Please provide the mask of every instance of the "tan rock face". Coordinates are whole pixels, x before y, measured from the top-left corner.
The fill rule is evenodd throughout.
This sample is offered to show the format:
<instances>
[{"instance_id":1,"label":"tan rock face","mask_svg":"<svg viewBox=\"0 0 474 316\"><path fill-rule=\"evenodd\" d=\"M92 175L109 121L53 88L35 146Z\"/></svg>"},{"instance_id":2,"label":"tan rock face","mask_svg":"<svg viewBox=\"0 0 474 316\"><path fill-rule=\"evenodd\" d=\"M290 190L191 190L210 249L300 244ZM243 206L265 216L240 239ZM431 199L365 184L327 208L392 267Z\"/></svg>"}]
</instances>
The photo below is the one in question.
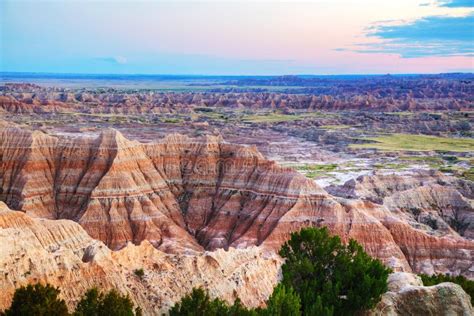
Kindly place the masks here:
<instances>
[{"instance_id":1,"label":"tan rock face","mask_svg":"<svg viewBox=\"0 0 474 316\"><path fill-rule=\"evenodd\" d=\"M157 249L145 240L138 246L130 244L118 251L112 251L101 242L93 239L75 222L67 220L52 220L32 218L21 212L10 210L0 201L0 286L2 290L0 297L0 310L7 308L10 304L15 288L33 282L47 282L61 288L61 295L73 311L79 299L88 288L96 287L106 290L115 288L124 294L128 294L137 305L141 306L146 315L160 315L165 312L184 295L190 292L193 287L204 287L214 297L219 297L231 302L238 296L245 305L253 307L264 304L280 277L281 258L259 247L240 249L219 250L194 254L167 254ZM446 283L431 287L423 287L420 278L410 273L394 273L389 276L389 292L383 295L382 300L369 315L417 315L426 313L428 315L471 315L473 311L468 295L457 285ZM141 279L133 273L137 269L144 269L144 275Z\"/></svg>"},{"instance_id":2,"label":"tan rock face","mask_svg":"<svg viewBox=\"0 0 474 316\"><path fill-rule=\"evenodd\" d=\"M298 230L302 227L325 225L344 240L353 238L362 243L367 251L398 271L447 272L462 273L469 277L474 275L473 261L474 243L457 234L438 236L414 227L385 207L367 201L334 199L310 180L290 169L280 167L263 157L256 149L229 144L216 137L208 137L207 142L197 142L182 135L171 135L156 143L144 144L127 140L119 133L113 130L105 131L97 138L60 138L13 128L2 128L0 132L0 199L6 202L11 209L22 210L34 217L53 219L70 219L79 223L92 238L102 241L112 249L121 249L130 242L137 244L146 239L154 247L169 253L191 252L233 247L238 249L260 244L267 249L276 250L288 237L290 232Z\"/></svg>"},{"instance_id":3,"label":"tan rock face","mask_svg":"<svg viewBox=\"0 0 474 316\"><path fill-rule=\"evenodd\" d=\"M452 283L442 283L434 286L424 287L420 278L408 273L394 273L389 276L389 291L382 296L382 299L374 309L366 314L369 315L387 315L391 316L400 315L459 315L465 316L474 314L474 310L471 304L470 298L459 285Z\"/></svg>"},{"instance_id":4,"label":"tan rock face","mask_svg":"<svg viewBox=\"0 0 474 316\"><path fill-rule=\"evenodd\" d=\"M47 282L61 288L61 294L71 309L77 304L77 300L88 289L94 286L104 290L115 288L128 295L150 315L160 315L194 287L205 287L213 297L220 297L231 302L238 296L247 306L259 306L267 299L277 281L281 259L256 247L238 250L232 248L228 251L221 250L190 255L167 254L155 249L147 240L138 246L130 244L119 251L113 252L101 242L93 239L78 224L68 220L51 220L32 218L21 212L9 210L6 205L0 202L0 284L2 291L0 298L0 311L9 306L15 288L33 282ZM134 269L144 269L145 275L141 279L135 275Z\"/></svg>"}]
</instances>

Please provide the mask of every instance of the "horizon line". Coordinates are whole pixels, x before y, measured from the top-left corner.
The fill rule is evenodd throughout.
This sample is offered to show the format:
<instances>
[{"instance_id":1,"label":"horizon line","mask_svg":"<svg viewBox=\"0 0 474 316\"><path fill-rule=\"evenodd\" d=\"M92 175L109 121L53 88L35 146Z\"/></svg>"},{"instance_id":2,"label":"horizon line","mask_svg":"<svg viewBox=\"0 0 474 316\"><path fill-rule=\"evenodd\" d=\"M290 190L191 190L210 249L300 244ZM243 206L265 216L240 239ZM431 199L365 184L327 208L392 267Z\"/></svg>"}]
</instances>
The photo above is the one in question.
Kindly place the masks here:
<instances>
[{"instance_id":1,"label":"horizon line","mask_svg":"<svg viewBox=\"0 0 474 316\"><path fill-rule=\"evenodd\" d=\"M152 77L157 76L180 77L286 77L284 76L293 77L302 77L309 76L320 77L343 76L405 76L428 75L449 75L456 74L467 75L471 74L474 75L474 72L463 71L426 73L422 72L404 73L348 73L326 74L303 73L297 74L260 74L256 75L250 74L189 74L167 73L153 73L155 74L147 73L87 73L65 72L34 72L12 71L0 71L0 75L35 75L42 76L40 75L87 76L145 76Z\"/></svg>"}]
</instances>

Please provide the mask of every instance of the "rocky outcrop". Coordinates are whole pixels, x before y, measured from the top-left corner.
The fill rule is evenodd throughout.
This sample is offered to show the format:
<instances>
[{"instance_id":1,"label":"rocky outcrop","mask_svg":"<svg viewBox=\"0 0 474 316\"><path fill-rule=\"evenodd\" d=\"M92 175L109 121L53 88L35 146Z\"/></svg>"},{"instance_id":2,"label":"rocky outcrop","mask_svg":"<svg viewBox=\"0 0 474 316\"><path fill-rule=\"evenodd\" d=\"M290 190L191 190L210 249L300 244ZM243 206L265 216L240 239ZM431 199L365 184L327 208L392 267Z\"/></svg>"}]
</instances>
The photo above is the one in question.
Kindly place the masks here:
<instances>
[{"instance_id":1,"label":"rocky outcrop","mask_svg":"<svg viewBox=\"0 0 474 316\"><path fill-rule=\"evenodd\" d=\"M334 199L312 181L290 169L281 167L263 157L255 148L228 144L218 137L209 137L202 143L181 135L171 135L156 143L143 144L125 139L118 131L106 130L97 138L64 138L12 128L0 129L0 198L12 208L23 211L33 217L53 219L70 219L79 223L92 238L102 241L114 250L123 248L130 242L137 245L146 240L155 247L168 253L197 252L222 248L244 248L256 245L272 250L277 250L292 232L306 226L326 226L345 241L352 237L362 243L367 251L398 271L448 272L460 273L472 278L474 271L473 265L474 243L457 234L438 236L412 226L392 211L369 201Z\"/></svg>"},{"instance_id":2,"label":"rocky outcrop","mask_svg":"<svg viewBox=\"0 0 474 316\"><path fill-rule=\"evenodd\" d=\"M417 229L424 230L433 235L444 236L451 235L455 236L460 235L470 239L474 238L474 204L472 193L474 185L471 181L457 179L433 170L416 170L408 174L377 174L364 176L348 181L342 186L331 186L325 189L332 194L341 197L362 199L386 206L392 213L396 214Z\"/></svg>"},{"instance_id":3,"label":"rocky outcrop","mask_svg":"<svg viewBox=\"0 0 474 316\"><path fill-rule=\"evenodd\" d=\"M137 246L130 244L119 251L113 252L101 242L93 239L76 223L68 220L52 220L32 218L21 212L10 210L0 201L0 286L2 290L0 297L0 311L9 306L15 288L30 283L41 282L60 287L62 296L66 301L70 309L74 308L78 300L88 288L95 287L105 290L114 288L130 296L135 303L142 307L146 315L160 315L194 287L204 287L214 297L219 297L232 303L238 296L247 306L258 306L264 303L272 291L278 277L281 259L270 253L266 253L257 248L220 250L213 252L204 252L192 255L176 255L163 253L146 241ZM145 273L141 278L134 274L135 269L143 269Z\"/></svg>"},{"instance_id":4,"label":"rocky outcrop","mask_svg":"<svg viewBox=\"0 0 474 316\"><path fill-rule=\"evenodd\" d=\"M367 315L387 315L391 316L400 315L458 315L466 316L474 314L474 310L471 304L471 300L469 296L459 285L452 283L443 283L433 286L425 287L419 277L408 273L394 273L389 276L389 291L383 295L381 300L373 310L367 313Z\"/></svg>"},{"instance_id":5,"label":"rocky outcrop","mask_svg":"<svg viewBox=\"0 0 474 316\"><path fill-rule=\"evenodd\" d=\"M282 259L273 253L258 247L250 247L246 249L236 249L209 251L192 254L167 254L158 250L146 240L139 245L129 244L120 250L112 251L101 242L93 239L75 222L67 220L53 220L33 218L22 212L10 210L0 201L0 286L2 290L0 297L0 310L8 308L15 288L30 283L41 282L60 287L62 296L71 310L76 306L78 300L88 288L97 287L105 291L114 288L124 294L128 294L134 302L142 308L145 315L162 315L177 301L194 287L202 287L208 290L211 295L232 302L238 297L248 307L263 306L279 279ZM446 283L430 287L423 287L420 278L408 273L394 273L389 276L389 291L383 295L382 300L369 315L416 315L424 313L431 315L472 315L472 308L469 297L458 285ZM135 274L136 269L143 269L144 274L141 278Z\"/></svg>"},{"instance_id":6,"label":"rocky outcrop","mask_svg":"<svg viewBox=\"0 0 474 316\"><path fill-rule=\"evenodd\" d=\"M33 108L32 106L22 102L16 100L15 98L7 96L0 96L0 110L11 113L15 113L20 114L25 113L29 113L33 112Z\"/></svg>"},{"instance_id":7,"label":"rocky outcrop","mask_svg":"<svg viewBox=\"0 0 474 316\"><path fill-rule=\"evenodd\" d=\"M1 137L2 159L2 193L0 197L12 208L25 211L33 216L55 219L71 219L80 223L92 237L103 241L113 249L119 249L129 241L138 243L145 238L156 246L168 251L176 251L180 248L196 250L246 246L260 244L266 239L282 216L290 210L297 208L297 202L314 203L323 208L332 208L333 201L327 199L322 190L294 171L276 166L273 162L265 160L255 149L225 144L221 139L209 137L205 143L197 143L184 136L173 135L156 144L144 145L127 140L118 132L111 130L103 132L98 138L60 139L36 132L31 133L15 129L4 129Z\"/></svg>"}]
</instances>

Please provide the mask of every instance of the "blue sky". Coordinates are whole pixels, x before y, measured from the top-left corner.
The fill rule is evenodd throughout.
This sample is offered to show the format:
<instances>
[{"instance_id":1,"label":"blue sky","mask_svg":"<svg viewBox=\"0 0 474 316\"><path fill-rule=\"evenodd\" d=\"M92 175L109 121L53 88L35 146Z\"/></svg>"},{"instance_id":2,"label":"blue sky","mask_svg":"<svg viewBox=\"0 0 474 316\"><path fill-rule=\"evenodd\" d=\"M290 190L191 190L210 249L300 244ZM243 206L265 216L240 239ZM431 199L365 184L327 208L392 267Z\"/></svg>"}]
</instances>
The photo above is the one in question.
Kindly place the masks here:
<instances>
[{"instance_id":1,"label":"blue sky","mask_svg":"<svg viewBox=\"0 0 474 316\"><path fill-rule=\"evenodd\" d=\"M408 58L412 58L432 56L473 56L474 50L474 16L472 13L468 15L460 17L440 16L427 17L404 24L389 25L385 24L374 27L369 34L374 37L384 40L383 42L369 45L365 52L389 52L398 53L403 57Z\"/></svg>"},{"instance_id":2,"label":"blue sky","mask_svg":"<svg viewBox=\"0 0 474 316\"><path fill-rule=\"evenodd\" d=\"M474 33L473 0L432 1L422 0L318 0L298 2L250 1L136 1L16 0L0 0L0 71L93 73L190 74L246 74L250 75L279 74L406 73L448 72L453 71L473 71Z\"/></svg>"},{"instance_id":3,"label":"blue sky","mask_svg":"<svg viewBox=\"0 0 474 316\"><path fill-rule=\"evenodd\" d=\"M440 1L440 5L442 6L454 8L459 7L474 7L474 1L472 0L455 0L449 1L449 0L447 1Z\"/></svg>"},{"instance_id":4,"label":"blue sky","mask_svg":"<svg viewBox=\"0 0 474 316\"><path fill-rule=\"evenodd\" d=\"M384 40L381 42L369 45L364 49L359 52L366 52L379 53L388 52L397 53L406 58L414 58L432 56L473 56L474 52L474 15L472 11L465 15L445 15L429 16L407 22L394 21L391 23L385 23L372 27L368 33L368 35ZM470 8L474 7L474 0L453 0L449 1L442 1L437 3L440 7L453 8Z\"/></svg>"}]
</instances>

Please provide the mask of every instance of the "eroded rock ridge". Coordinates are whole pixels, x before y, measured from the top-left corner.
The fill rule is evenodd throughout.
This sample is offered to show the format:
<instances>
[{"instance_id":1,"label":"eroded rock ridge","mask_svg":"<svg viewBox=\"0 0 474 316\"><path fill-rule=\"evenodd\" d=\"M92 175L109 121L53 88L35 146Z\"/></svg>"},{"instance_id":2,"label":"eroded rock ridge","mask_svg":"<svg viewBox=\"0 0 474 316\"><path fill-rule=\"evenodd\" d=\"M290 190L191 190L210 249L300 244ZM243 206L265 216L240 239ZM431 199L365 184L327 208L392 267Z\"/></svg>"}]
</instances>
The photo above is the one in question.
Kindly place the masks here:
<instances>
[{"instance_id":1,"label":"eroded rock ridge","mask_svg":"<svg viewBox=\"0 0 474 316\"><path fill-rule=\"evenodd\" d=\"M219 137L208 137L205 142L197 142L187 137L175 134L155 143L144 144L128 140L115 130L106 130L97 137L54 137L42 133L6 127L0 130L1 187L0 198L13 209L23 211L33 217L52 219L68 219L79 223L92 238L102 241L112 249L122 249L129 241L137 245L146 240L156 248L171 253L247 247L257 245L276 251L291 233L305 226L327 226L344 240L353 238L362 243L367 251L398 271L463 274L471 278L474 273L473 262L474 242L453 231L443 236L434 235L412 226L387 207L368 201L332 197L310 180L293 170L281 167L265 158L254 148L228 144Z\"/></svg>"}]
</instances>

